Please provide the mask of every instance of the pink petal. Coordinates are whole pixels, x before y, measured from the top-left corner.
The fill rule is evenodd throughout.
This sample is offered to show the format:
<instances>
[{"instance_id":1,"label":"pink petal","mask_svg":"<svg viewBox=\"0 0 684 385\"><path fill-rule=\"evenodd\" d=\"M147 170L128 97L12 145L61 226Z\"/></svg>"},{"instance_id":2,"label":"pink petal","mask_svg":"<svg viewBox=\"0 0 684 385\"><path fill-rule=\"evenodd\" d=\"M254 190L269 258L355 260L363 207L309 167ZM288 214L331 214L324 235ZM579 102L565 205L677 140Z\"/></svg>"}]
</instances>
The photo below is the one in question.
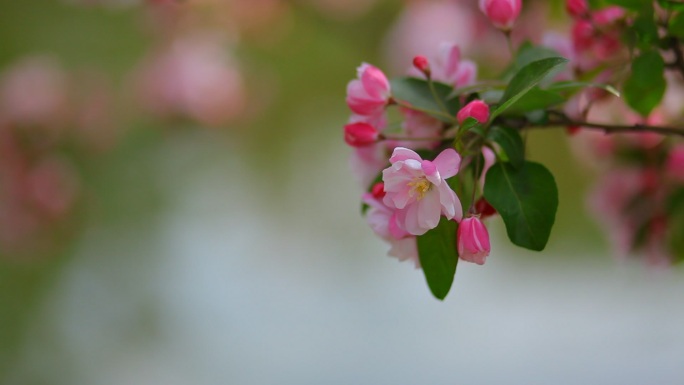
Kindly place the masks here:
<instances>
[{"instance_id":1,"label":"pink petal","mask_svg":"<svg viewBox=\"0 0 684 385\"><path fill-rule=\"evenodd\" d=\"M453 149L449 148L441 152L432 162L437 168L442 178L445 179L452 177L458 173L460 167L461 159L460 155Z\"/></svg>"},{"instance_id":2,"label":"pink petal","mask_svg":"<svg viewBox=\"0 0 684 385\"><path fill-rule=\"evenodd\" d=\"M428 230L434 228L439 224L441 212L440 194L436 191L432 190L425 195L418 203L418 208L417 213L419 226L427 231Z\"/></svg>"},{"instance_id":3,"label":"pink petal","mask_svg":"<svg viewBox=\"0 0 684 385\"><path fill-rule=\"evenodd\" d=\"M400 161L404 161L410 159L418 161L422 161L422 158L414 151L407 148L402 147L398 147L394 149L394 150L390 158L390 162L393 163Z\"/></svg>"},{"instance_id":4,"label":"pink petal","mask_svg":"<svg viewBox=\"0 0 684 385\"><path fill-rule=\"evenodd\" d=\"M458 221L462 219L463 215L461 202L453 190L449 186L447 183L443 183L442 185L438 186L438 190L440 199L440 203L442 208L442 213L449 219L454 219Z\"/></svg>"}]
</instances>

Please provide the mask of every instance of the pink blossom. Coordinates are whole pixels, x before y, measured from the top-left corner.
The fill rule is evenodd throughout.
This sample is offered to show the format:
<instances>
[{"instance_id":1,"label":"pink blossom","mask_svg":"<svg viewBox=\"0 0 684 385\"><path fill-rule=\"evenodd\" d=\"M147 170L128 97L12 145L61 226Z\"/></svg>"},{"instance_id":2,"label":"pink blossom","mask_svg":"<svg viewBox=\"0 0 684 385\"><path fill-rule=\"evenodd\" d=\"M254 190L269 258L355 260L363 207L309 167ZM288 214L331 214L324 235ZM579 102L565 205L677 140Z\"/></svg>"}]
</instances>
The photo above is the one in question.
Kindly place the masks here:
<instances>
[{"instance_id":1,"label":"pink blossom","mask_svg":"<svg viewBox=\"0 0 684 385\"><path fill-rule=\"evenodd\" d=\"M353 147L361 147L371 145L378 141L380 135L377 129L368 123L359 122L345 125L344 128L344 139L347 144Z\"/></svg>"},{"instance_id":2,"label":"pink blossom","mask_svg":"<svg viewBox=\"0 0 684 385\"><path fill-rule=\"evenodd\" d=\"M417 240L415 236L410 236L405 238L394 240L389 241L391 246L389 252L388 250L388 255L396 258L403 262L404 261L413 261L415 268L421 268L419 257L417 245Z\"/></svg>"},{"instance_id":3,"label":"pink blossom","mask_svg":"<svg viewBox=\"0 0 684 385\"><path fill-rule=\"evenodd\" d=\"M366 219L369 225L375 234L390 244L390 248L388 255L398 258L401 261L409 260L413 261L416 268L420 267L416 241L416 237L411 235L407 232L399 227L397 219L396 211L384 204L380 195L375 192L363 194L362 200L370 206L366 214ZM382 186L382 182L373 187L378 186Z\"/></svg>"},{"instance_id":4,"label":"pink blossom","mask_svg":"<svg viewBox=\"0 0 684 385\"><path fill-rule=\"evenodd\" d=\"M668 176L673 179L679 182L684 182L684 144L681 143L676 145L671 149L666 163L665 170Z\"/></svg>"},{"instance_id":5,"label":"pink blossom","mask_svg":"<svg viewBox=\"0 0 684 385\"><path fill-rule=\"evenodd\" d=\"M367 63L363 63L357 70L358 78L349 82L347 88L347 94L346 101L350 109L357 114L367 116L382 113L390 98L390 85L388 80L384 73L379 69Z\"/></svg>"},{"instance_id":6,"label":"pink blossom","mask_svg":"<svg viewBox=\"0 0 684 385\"><path fill-rule=\"evenodd\" d=\"M193 36L174 41L169 47L146 60L139 74L140 92L143 104L154 113L168 117L181 116L193 119L210 126L222 125L244 112L246 92L241 74L232 59L226 52L220 40L212 36Z\"/></svg>"},{"instance_id":7,"label":"pink blossom","mask_svg":"<svg viewBox=\"0 0 684 385\"><path fill-rule=\"evenodd\" d=\"M396 209L399 226L414 235L421 235L438 225L441 215L445 215L449 219L455 218L459 220L462 216L461 202L445 180L456 175L459 169L461 160L460 155L453 149L447 149L443 151L432 161L424 160L415 152L407 148L397 147L390 158L391 166L382 171L386 194L383 200L388 207Z\"/></svg>"},{"instance_id":8,"label":"pink blossom","mask_svg":"<svg viewBox=\"0 0 684 385\"><path fill-rule=\"evenodd\" d=\"M486 175L489 169L495 164L496 160L496 155L494 151L490 148L486 146L483 146L481 151L483 156L484 162L480 179L480 186L481 190L484 190L485 181Z\"/></svg>"},{"instance_id":9,"label":"pink blossom","mask_svg":"<svg viewBox=\"0 0 684 385\"><path fill-rule=\"evenodd\" d=\"M505 31L510 30L518 17L522 7L522 0L480 0L479 4L481 11L485 14L495 27Z\"/></svg>"},{"instance_id":10,"label":"pink blossom","mask_svg":"<svg viewBox=\"0 0 684 385\"><path fill-rule=\"evenodd\" d=\"M456 86L461 87L466 87L474 84L477 78L478 69L476 63L470 60L464 60L460 62L458 70L456 76Z\"/></svg>"},{"instance_id":11,"label":"pink blossom","mask_svg":"<svg viewBox=\"0 0 684 385\"><path fill-rule=\"evenodd\" d=\"M466 261L475 263L479 265L483 265L491 250L488 231L484 225L477 216L472 216L461 220L457 233L457 243L459 258Z\"/></svg>"},{"instance_id":12,"label":"pink blossom","mask_svg":"<svg viewBox=\"0 0 684 385\"><path fill-rule=\"evenodd\" d=\"M589 11L588 5L586 0L566 0L566 9L569 15L575 17L579 17L585 15Z\"/></svg>"},{"instance_id":13,"label":"pink blossom","mask_svg":"<svg viewBox=\"0 0 684 385\"><path fill-rule=\"evenodd\" d=\"M405 108L400 108L404 119L402 126L407 136L415 138L439 138L444 127L442 122L428 115L421 112ZM424 148L433 149L440 144L439 140L430 140L424 141L412 140L410 141L403 141L396 144L398 146L416 149Z\"/></svg>"},{"instance_id":14,"label":"pink blossom","mask_svg":"<svg viewBox=\"0 0 684 385\"><path fill-rule=\"evenodd\" d=\"M463 124L463 123L467 118L471 117L475 118L478 122L482 123L486 123L489 118L489 106L484 102L480 100L473 100L465 106L458 112L457 117L459 124Z\"/></svg>"},{"instance_id":15,"label":"pink blossom","mask_svg":"<svg viewBox=\"0 0 684 385\"><path fill-rule=\"evenodd\" d=\"M389 150L385 142L380 142L364 147L356 147L352 153L349 160L350 168L352 172L364 190L368 188L382 170L387 166L388 162Z\"/></svg>"},{"instance_id":16,"label":"pink blossom","mask_svg":"<svg viewBox=\"0 0 684 385\"><path fill-rule=\"evenodd\" d=\"M44 57L27 57L6 70L0 81L0 110L6 119L15 124L26 126L38 125L48 127L53 127L64 122L69 107L68 103L69 95L68 78L57 62L50 58Z\"/></svg>"}]
</instances>

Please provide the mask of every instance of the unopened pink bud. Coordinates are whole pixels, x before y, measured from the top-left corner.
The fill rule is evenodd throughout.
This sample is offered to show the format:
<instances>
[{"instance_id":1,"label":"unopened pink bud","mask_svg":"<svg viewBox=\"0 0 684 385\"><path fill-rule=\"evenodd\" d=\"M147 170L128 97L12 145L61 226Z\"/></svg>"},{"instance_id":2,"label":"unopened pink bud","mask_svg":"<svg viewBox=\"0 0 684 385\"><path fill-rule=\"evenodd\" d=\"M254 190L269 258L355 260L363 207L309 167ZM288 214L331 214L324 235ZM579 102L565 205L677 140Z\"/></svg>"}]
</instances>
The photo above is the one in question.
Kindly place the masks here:
<instances>
[{"instance_id":1,"label":"unopened pink bud","mask_svg":"<svg viewBox=\"0 0 684 385\"><path fill-rule=\"evenodd\" d=\"M479 214L482 219L495 215L497 212L495 208L483 197L476 202L475 207L476 210Z\"/></svg>"},{"instance_id":2,"label":"unopened pink bud","mask_svg":"<svg viewBox=\"0 0 684 385\"><path fill-rule=\"evenodd\" d=\"M413 62L414 67L416 68L427 76L429 76L430 72L430 69L428 59L424 56L418 55L414 57Z\"/></svg>"},{"instance_id":3,"label":"unopened pink bud","mask_svg":"<svg viewBox=\"0 0 684 385\"><path fill-rule=\"evenodd\" d=\"M580 17L588 13L588 5L586 0L566 0L566 9L569 15L573 17Z\"/></svg>"},{"instance_id":4,"label":"unopened pink bud","mask_svg":"<svg viewBox=\"0 0 684 385\"><path fill-rule=\"evenodd\" d=\"M376 199L381 200L386 194L384 190L384 184L385 183L379 182L375 184L374 184L371 189L371 195Z\"/></svg>"},{"instance_id":5,"label":"unopened pink bud","mask_svg":"<svg viewBox=\"0 0 684 385\"><path fill-rule=\"evenodd\" d=\"M475 118L478 122L482 123L486 123L489 118L489 106L484 102L480 100L473 100L465 106L458 112L457 117L459 124L463 124L464 121L469 117Z\"/></svg>"},{"instance_id":6,"label":"unopened pink bud","mask_svg":"<svg viewBox=\"0 0 684 385\"><path fill-rule=\"evenodd\" d=\"M522 0L480 0L480 9L485 14L495 27L508 32L513 26L520 13L522 6Z\"/></svg>"},{"instance_id":7,"label":"unopened pink bud","mask_svg":"<svg viewBox=\"0 0 684 385\"><path fill-rule=\"evenodd\" d=\"M361 147L370 145L374 143L379 139L380 135L376 128L367 123L360 122L344 125L344 138L347 144L353 147Z\"/></svg>"},{"instance_id":8,"label":"unopened pink bud","mask_svg":"<svg viewBox=\"0 0 684 385\"><path fill-rule=\"evenodd\" d=\"M457 233L457 248L460 259L482 265L485 263L486 258L489 254L491 249L488 231L485 226L478 217L474 216L463 219L460 224Z\"/></svg>"}]
</instances>

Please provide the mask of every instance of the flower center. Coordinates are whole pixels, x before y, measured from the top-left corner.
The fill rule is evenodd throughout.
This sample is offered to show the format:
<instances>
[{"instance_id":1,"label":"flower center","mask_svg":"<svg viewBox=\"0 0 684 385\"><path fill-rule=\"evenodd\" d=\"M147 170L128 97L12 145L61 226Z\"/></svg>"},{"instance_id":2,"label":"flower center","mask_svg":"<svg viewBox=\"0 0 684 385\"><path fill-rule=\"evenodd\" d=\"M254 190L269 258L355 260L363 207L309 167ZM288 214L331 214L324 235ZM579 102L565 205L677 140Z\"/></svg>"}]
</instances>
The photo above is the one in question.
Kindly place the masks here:
<instances>
[{"instance_id":1,"label":"flower center","mask_svg":"<svg viewBox=\"0 0 684 385\"><path fill-rule=\"evenodd\" d=\"M417 178L407 184L410 189L409 194L410 198L415 196L417 200L421 200L425 195L432 187L432 183L423 177Z\"/></svg>"}]
</instances>

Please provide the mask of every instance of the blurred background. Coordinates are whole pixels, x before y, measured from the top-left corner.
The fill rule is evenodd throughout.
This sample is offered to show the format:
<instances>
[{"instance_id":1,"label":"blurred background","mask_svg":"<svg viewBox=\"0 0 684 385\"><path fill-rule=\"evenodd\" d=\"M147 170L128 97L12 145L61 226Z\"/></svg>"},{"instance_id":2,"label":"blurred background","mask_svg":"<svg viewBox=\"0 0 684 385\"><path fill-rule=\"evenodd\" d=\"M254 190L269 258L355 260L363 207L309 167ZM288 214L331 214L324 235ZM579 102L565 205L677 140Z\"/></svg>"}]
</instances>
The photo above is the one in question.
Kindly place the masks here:
<instances>
[{"instance_id":1,"label":"blurred background","mask_svg":"<svg viewBox=\"0 0 684 385\"><path fill-rule=\"evenodd\" d=\"M530 138L531 157L548 165L557 178L561 201L554 232L546 252L535 253L511 247L500 219L489 220L494 245L486 266L460 263L451 294L441 303L431 296L421 271L386 256L386 245L373 235L358 211L361 189L350 172L341 130L349 115L344 99L346 85L363 60L379 66L392 76L405 72L413 55L435 49L442 40L459 42L465 56L479 62L481 79L498 72L506 58L506 42L481 17L474 0L397 1L383 0L0 0L0 383L5 384L569 384L680 384L684 382L684 308L680 305L684 284L680 269L656 269L639 262L615 261L601 232L586 212L584 195L593 182L591 172L574 162L564 131L535 132ZM547 29L567 31L561 1L526 1L518 41Z\"/></svg>"}]
</instances>

